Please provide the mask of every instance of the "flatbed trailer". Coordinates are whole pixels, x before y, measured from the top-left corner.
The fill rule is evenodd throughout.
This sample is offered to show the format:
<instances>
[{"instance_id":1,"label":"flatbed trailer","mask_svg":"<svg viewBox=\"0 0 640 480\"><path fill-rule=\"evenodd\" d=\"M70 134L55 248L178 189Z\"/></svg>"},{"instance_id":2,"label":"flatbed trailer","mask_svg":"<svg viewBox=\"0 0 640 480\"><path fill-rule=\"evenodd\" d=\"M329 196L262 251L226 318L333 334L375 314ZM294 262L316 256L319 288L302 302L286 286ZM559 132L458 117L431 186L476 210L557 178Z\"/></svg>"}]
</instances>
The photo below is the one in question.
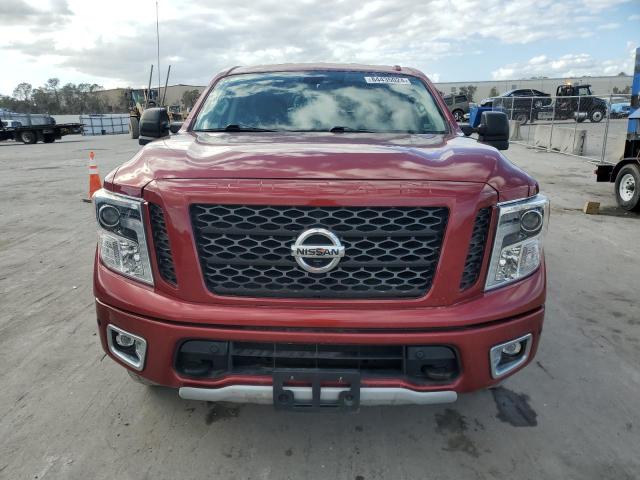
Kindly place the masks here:
<instances>
[{"instance_id":1,"label":"flatbed trailer","mask_svg":"<svg viewBox=\"0 0 640 480\"><path fill-rule=\"evenodd\" d=\"M628 119L627 134L622 158L616 164L610 163L599 164L594 172L598 182L609 182L614 183L617 202L622 208L631 211L640 212L640 46L636 51L634 76L632 83L632 92L630 104L630 113Z\"/></svg>"},{"instance_id":2,"label":"flatbed trailer","mask_svg":"<svg viewBox=\"0 0 640 480\"><path fill-rule=\"evenodd\" d=\"M44 143L52 143L63 136L71 134L80 134L82 131L82 124L78 123L69 123L65 124L35 125L10 127L0 126L0 140L13 140L22 142L25 144L34 144L41 140Z\"/></svg>"}]
</instances>

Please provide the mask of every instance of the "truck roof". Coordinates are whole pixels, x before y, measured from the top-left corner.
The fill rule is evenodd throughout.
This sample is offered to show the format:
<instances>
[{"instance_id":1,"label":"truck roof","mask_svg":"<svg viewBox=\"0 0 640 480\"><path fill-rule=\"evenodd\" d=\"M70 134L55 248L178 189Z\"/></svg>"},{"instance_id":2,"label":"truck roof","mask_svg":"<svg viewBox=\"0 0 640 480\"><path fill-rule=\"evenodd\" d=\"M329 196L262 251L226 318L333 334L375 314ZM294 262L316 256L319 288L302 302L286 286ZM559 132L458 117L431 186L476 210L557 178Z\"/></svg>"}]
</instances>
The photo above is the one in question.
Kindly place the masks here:
<instances>
[{"instance_id":1,"label":"truck roof","mask_svg":"<svg viewBox=\"0 0 640 480\"><path fill-rule=\"evenodd\" d=\"M226 72L227 75L253 73L261 73L291 71L337 70L340 71L358 71L403 74L418 76L422 76L421 72L413 68L408 67L381 65L373 65L349 63L285 63L281 64L274 64L250 66L237 66L232 68Z\"/></svg>"}]
</instances>

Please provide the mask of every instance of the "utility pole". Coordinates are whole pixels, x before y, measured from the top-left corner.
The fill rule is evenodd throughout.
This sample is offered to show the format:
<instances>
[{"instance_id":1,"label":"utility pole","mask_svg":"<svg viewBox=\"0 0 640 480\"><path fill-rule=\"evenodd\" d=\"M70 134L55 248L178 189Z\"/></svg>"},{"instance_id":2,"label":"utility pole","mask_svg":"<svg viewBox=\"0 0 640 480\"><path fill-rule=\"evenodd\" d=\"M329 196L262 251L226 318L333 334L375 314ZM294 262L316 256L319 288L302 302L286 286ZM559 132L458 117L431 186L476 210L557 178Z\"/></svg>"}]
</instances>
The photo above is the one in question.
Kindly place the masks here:
<instances>
[{"instance_id":1,"label":"utility pole","mask_svg":"<svg viewBox=\"0 0 640 480\"><path fill-rule=\"evenodd\" d=\"M156 22L157 44L157 54L158 76L158 100L160 100L161 77L160 60L160 51L159 28L159 22L158 5L158 1L156 1Z\"/></svg>"}]
</instances>

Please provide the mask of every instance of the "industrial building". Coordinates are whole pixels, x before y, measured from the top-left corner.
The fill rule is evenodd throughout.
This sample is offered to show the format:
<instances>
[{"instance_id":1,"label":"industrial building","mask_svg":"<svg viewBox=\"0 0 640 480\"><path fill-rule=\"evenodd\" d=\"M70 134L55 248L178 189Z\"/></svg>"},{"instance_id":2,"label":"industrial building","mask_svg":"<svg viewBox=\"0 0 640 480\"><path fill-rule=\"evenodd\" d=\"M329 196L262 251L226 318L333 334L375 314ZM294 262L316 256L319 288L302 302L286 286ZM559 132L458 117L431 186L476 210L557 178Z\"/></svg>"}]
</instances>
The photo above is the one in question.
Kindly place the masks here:
<instances>
[{"instance_id":1,"label":"industrial building","mask_svg":"<svg viewBox=\"0 0 640 480\"><path fill-rule=\"evenodd\" d=\"M632 75L619 75L617 76L579 77L541 78L531 79L454 82L439 82L434 85L444 94L455 94L463 92L466 87L472 86L476 88L472 101L478 102L484 98L495 96L495 91L499 94L510 90L528 88L535 89L555 96L557 86L565 83L578 84L590 84L595 95L604 96L616 93L630 93Z\"/></svg>"},{"instance_id":2,"label":"industrial building","mask_svg":"<svg viewBox=\"0 0 640 480\"><path fill-rule=\"evenodd\" d=\"M509 90L523 88L530 88L538 90L554 95L557 86L564 83L581 84L590 84L596 95L603 96L618 93L629 92L633 76L627 75L617 76L583 77L548 78L532 79L449 82L439 82L434 85L444 94L454 94L464 92L470 85L476 88L473 94L472 101L478 102L484 98L492 96L496 91L500 94ZM104 99L108 111L115 112L126 112L126 88L117 88L100 91L98 95ZM202 91L206 86L177 84L168 86L165 103L169 105L180 105L185 92L192 90ZM162 97L165 89L160 87L160 97Z\"/></svg>"}]
</instances>

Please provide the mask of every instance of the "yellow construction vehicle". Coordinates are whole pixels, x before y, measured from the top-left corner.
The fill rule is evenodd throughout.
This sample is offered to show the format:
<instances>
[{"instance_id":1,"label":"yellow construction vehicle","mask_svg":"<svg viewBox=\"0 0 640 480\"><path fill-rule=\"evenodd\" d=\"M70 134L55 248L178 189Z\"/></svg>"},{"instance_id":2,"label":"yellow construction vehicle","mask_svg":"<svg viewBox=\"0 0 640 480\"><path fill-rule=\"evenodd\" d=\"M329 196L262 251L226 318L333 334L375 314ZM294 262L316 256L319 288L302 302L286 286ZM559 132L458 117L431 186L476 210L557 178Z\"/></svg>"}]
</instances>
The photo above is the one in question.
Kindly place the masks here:
<instances>
[{"instance_id":1,"label":"yellow construction vehicle","mask_svg":"<svg viewBox=\"0 0 640 480\"><path fill-rule=\"evenodd\" d=\"M146 108L156 107L158 99L158 89L151 89L151 83L153 72L153 65L151 65L148 88L144 89L129 89L125 94L128 100L130 117L129 122L129 134L132 139L138 139L139 135L139 123L141 115Z\"/></svg>"}]
</instances>

